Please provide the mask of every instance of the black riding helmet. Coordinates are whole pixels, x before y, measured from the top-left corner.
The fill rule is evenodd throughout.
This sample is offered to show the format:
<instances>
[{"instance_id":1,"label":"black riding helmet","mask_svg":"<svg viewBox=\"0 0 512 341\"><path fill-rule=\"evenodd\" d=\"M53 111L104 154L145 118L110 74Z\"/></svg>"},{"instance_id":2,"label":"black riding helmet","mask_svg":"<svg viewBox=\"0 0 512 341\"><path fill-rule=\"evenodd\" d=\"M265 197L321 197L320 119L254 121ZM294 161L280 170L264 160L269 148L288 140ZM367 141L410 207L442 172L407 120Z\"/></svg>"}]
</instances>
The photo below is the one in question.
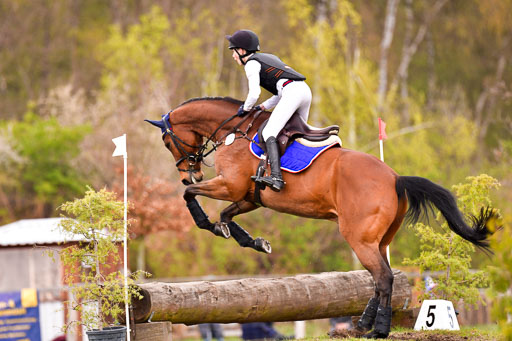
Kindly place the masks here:
<instances>
[{"instance_id":1,"label":"black riding helmet","mask_svg":"<svg viewBox=\"0 0 512 341\"><path fill-rule=\"evenodd\" d=\"M229 42L229 49L242 48L248 52L246 54L242 55L239 54L240 58L243 58L255 52L260 50L259 39L257 35L253 31L247 30L238 30L232 35L227 35L226 38ZM238 53L239 52L235 50Z\"/></svg>"}]
</instances>

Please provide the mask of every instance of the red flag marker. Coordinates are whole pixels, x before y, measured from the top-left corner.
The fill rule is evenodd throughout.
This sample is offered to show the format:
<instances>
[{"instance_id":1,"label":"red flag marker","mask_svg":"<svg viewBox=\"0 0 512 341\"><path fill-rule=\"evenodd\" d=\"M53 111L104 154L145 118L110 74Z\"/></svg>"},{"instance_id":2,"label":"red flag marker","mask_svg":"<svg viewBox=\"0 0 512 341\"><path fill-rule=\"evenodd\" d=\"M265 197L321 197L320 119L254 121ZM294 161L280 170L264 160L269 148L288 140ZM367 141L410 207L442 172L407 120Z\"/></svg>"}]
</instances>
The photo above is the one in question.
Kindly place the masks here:
<instances>
[{"instance_id":1,"label":"red flag marker","mask_svg":"<svg viewBox=\"0 0 512 341\"><path fill-rule=\"evenodd\" d=\"M379 116L378 120L379 126L379 140L384 140L388 138L385 130L386 126L386 124Z\"/></svg>"}]
</instances>

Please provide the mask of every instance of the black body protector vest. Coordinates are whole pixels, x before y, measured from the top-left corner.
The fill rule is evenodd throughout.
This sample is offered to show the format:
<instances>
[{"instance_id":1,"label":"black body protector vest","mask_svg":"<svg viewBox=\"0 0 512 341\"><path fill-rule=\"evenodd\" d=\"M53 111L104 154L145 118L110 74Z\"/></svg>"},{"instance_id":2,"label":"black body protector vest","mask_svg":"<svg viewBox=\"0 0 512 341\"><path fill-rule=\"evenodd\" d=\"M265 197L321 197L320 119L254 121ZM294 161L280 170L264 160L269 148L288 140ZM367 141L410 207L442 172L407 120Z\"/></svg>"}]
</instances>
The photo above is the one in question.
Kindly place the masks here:
<instances>
[{"instance_id":1,"label":"black body protector vest","mask_svg":"<svg viewBox=\"0 0 512 341\"><path fill-rule=\"evenodd\" d=\"M271 54L261 53L255 53L246 61L255 60L261 64L260 77L260 86L275 95L279 94L276 86L278 81L283 78L292 80L301 81L306 80L306 77L289 67L276 56Z\"/></svg>"}]
</instances>

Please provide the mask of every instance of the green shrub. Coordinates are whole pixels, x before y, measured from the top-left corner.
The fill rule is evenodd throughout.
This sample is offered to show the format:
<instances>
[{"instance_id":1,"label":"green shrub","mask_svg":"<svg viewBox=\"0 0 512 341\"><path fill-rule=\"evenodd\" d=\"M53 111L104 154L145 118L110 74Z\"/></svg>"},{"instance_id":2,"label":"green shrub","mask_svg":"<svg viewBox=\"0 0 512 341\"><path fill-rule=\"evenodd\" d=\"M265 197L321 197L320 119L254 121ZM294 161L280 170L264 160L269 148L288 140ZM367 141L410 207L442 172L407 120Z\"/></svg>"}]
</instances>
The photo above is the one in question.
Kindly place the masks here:
<instances>
[{"instance_id":1,"label":"green shrub","mask_svg":"<svg viewBox=\"0 0 512 341\"><path fill-rule=\"evenodd\" d=\"M484 271L470 272L471 256L475 249L474 245L460 237L449 229L439 213L435 219L441 224L442 229L439 233L431 226L420 223L415 224L416 235L420 238L421 255L413 260L406 258L403 264L419 266L420 272L430 271L436 274L434 281L436 286L427 291L423 285L423 281L419 283L421 292L420 299L436 298L457 301L462 298L466 304L475 304L480 300L479 288L489 286L488 274ZM483 174L476 177L468 177L466 183L452 186L458 198L458 204L465 215L477 215L481 208L492 205L489 196L490 190L499 187L497 180L487 175Z\"/></svg>"},{"instance_id":2,"label":"green shrub","mask_svg":"<svg viewBox=\"0 0 512 341\"><path fill-rule=\"evenodd\" d=\"M63 230L72 234L82 236L86 241L63 248L59 253L66 270L65 275L66 284L72 287L71 291L74 299L72 303L73 310L78 311L81 316L81 321L71 321L69 325L74 324L84 325L88 330L95 329L100 329L113 323L117 323L124 313L125 294L124 289L124 276L120 270L122 263L119 253L119 247L124 236L124 202L116 200L116 194L103 189L97 192L89 187L83 198L64 203L60 208L67 214L75 217L62 220L61 225ZM129 286L129 301L131 297L142 298L134 286ZM140 273L138 271L127 280L130 285Z\"/></svg>"}]
</instances>

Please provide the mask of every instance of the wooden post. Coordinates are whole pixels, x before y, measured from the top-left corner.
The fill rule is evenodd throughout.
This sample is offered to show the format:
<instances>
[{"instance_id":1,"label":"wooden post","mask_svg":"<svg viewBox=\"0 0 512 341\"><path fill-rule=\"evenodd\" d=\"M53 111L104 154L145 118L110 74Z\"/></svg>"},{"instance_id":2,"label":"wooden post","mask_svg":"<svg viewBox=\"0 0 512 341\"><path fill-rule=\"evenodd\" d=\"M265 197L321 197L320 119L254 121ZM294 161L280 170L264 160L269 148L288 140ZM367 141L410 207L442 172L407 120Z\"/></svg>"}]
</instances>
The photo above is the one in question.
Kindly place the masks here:
<instances>
[{"instance_id":1,"label":"wooden post","mask_svg":"<svg viewBox=\"0 0 512 341\"><path fill-rule=\"evenodd\" d=\"M334 272L278 278L250 278L215 282L161 283L156 282L141 284L143 299L133 301L135 322L146 322L151 315L151 321L170 321L174 323L194 324L203 323L220 323L271 322L305 320L344 316L354 316L362 313L368 301L374 295L374 283L369 271L353 271L349 272ZM394 279L392 305L393 310L401 310L411 298L411 289L405 275L400 271L394 270Z\"/></svg>"},{"instance_id":2,"label":"wooden post","mask_svg":"<svg viewBox=\"0 0 512 341\"><path fill-rule=\"evenodd\" d=\"M149 323L138 323L131 327L134 329L134 341L172 341L172 323L168 322L153 322Z\"/></svg>"}]
</instances>

